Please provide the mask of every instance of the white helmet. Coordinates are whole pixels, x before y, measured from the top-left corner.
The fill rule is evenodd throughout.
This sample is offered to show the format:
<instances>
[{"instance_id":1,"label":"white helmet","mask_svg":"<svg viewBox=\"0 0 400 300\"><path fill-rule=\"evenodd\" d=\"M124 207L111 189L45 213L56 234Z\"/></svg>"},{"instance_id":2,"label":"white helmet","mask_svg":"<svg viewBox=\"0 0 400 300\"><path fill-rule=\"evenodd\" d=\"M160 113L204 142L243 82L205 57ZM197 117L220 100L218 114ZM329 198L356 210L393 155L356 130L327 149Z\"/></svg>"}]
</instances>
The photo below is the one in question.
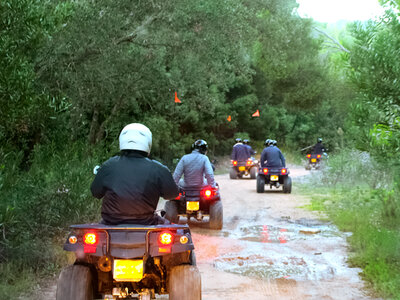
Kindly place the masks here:
<instances>
[{"instance_id":1,"label":"white helmet","mask_svg":"<svg viewBox=\"0 0 400 300\"><path fill-rule=\"evenodd\" d=\"M119 139L120 150L138 150L146 152L149 154L151 149L152 143L152 134L148 127L142 124L138 123L133 123L126 125L123 129L120 134Z\"/></svg>"}]
</instances>

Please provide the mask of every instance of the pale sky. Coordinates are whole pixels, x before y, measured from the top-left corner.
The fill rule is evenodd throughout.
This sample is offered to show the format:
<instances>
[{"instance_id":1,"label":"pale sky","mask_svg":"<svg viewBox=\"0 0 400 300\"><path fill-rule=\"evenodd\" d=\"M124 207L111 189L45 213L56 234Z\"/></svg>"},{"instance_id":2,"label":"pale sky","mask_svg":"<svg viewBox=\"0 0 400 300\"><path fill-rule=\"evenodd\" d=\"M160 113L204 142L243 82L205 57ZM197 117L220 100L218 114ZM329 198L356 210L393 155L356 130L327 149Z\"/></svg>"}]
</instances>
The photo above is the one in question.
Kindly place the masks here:
<instances>
[{"instance_id":1,"label":"pale sky","mask_svg":"<svg viewBox=\"0 0 400 300\"><path fill-rule=\"evenodd\" d=\"M358 20L362 21L375 18L377 16L382 14L384 10L382 8L379 4L378 0L296 0L299 4L298 12L300 16L312 18L317 21L327 23L333 23L342 20L353 21Z\"/></svg>"}]
</instances>

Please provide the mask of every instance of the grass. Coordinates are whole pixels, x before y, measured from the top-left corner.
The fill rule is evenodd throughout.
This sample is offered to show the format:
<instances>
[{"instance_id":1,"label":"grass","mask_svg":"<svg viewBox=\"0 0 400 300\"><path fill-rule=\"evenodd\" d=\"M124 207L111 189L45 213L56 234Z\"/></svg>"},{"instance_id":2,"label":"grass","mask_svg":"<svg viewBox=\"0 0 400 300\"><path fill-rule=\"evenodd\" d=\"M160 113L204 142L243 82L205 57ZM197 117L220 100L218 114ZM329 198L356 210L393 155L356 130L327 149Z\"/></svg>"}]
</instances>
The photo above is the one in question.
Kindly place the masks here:
<instances>
[{"instance_id":1,"label":"grass","mask_svg":"<svg viewBox=\"0 0 400 300\"><path fill-rule=\"evenodd\" d=\"M347 161L347 168L343 168L339 161L343 162L344 157L337 157L325 172L321 181L299 187L300 192L311 197L311 204L306 207L311 210L324 211L340 230L353 233L348 239L350 250L349 263L355 267L360 267L363 271L361 275L380 296L389 299L400 299L400 191L387 181L378 182L375 178L390 179L390 174L380 174L379 168L373 169L374 178L365 178L365 173L354 177L367 167L358 160L354 163ZM376 188L380 186L386 188Z\"/></svg>"}]
</instances>

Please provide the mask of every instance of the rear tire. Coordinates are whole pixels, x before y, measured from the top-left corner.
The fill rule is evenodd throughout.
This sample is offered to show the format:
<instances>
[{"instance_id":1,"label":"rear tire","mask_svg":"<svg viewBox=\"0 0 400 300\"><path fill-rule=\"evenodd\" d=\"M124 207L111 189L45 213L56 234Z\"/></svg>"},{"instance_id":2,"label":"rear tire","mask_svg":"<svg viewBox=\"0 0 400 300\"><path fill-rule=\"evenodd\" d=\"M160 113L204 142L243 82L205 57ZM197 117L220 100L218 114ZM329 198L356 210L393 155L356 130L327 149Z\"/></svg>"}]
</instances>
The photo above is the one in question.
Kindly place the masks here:
<instances>
[{"instance_id":1,"label":"rear tire","mask_svg":"<svg viewBox=\"0 0 400 300\"><path fill-rule=\"evenodd\" d=\"M223 208L222 203L221 201L217 201L213 203L210 206L209 211L210 209L209 216L209 225L210 229L218 230L222 229L223 225Z\"/></svg>"},{"instance_id":2,"label":"rear tire","mask_svg":"<svg viewBox=\"0 0 400 300\"><path fill-rule=\"evenodd\" d=\"M250 170L250 178L252 179L256 179L257 175L257 171L256 167L252 167Z\"/></svg>"},{"instance_id":3,"label":"rear tire","mask_svg":"<svg viewBox=\"0 0 400 300\"><path fill-rule=\"evenodd\" d=\"M231 168L229 173L230 179L237 179L237 173L235 169Z\"/></svg>"},{"instance_id":4,"label":"rear tire","mask_svg":"<svg viewBox=\"0 0 400 300\"><path fill-rule=\"evenodd\" d=\"M306 170L311 170L311 168L312 168L310 164L307 164L305 167Z\"/></svg>"},{"instance_id":5,"label":"rear tire","mask_svg":"<svg viewBox=\"0 0 400 300\"><path fill-rule=\"evenodd\" d=\"M292 181L290 177L288 175L284 180L283 184L284 184L283 188L283 192L286 193L291 193L292 187Z\"/></svg>"},{"instance_id":6,"label":"rear tire","mask_svg":"<svg viewBox=\"0 0 400 300\"><path fill-rule=\"evenodd\" d=\"M257 185L257 193L264 193L265 187L265 178L262 176L257 176L256 187Z\"/></svg>"},{"instance_id":7,"label":"rear tire","mask_svg":"<svg viewBox=\"0 0 400 300\"><path fill-rule=\"evenodd\" d=\"M62 270L57 283L56 300L93 300L94 298L93 280L91 272L89 268L85 266L79 265L71 265Z\"/></svg>"},{"instance_id":8,"label":"rear tire","mask_svg":"<svg viewBox=\"0 0 400 300\"><path fill-rule=\"evenodd\" d=\"M166 202L164 209L166 213L165 214L165 218L171 222L172 223L179 223L178 209L178 205L177 201L171 200L170 200Z\"/></svg>"},{"instance_id":9,"label":"rear tire","mask_svg":"<svg viewBox=\"0 0 400 300\"><path fill-rule=\"evenodd\" d=\"M168 282L169 300L201 300L201 278L199 270L196 266L186 265L180 265L172 268L169 275Z\"/></svg>"}]
</instances>

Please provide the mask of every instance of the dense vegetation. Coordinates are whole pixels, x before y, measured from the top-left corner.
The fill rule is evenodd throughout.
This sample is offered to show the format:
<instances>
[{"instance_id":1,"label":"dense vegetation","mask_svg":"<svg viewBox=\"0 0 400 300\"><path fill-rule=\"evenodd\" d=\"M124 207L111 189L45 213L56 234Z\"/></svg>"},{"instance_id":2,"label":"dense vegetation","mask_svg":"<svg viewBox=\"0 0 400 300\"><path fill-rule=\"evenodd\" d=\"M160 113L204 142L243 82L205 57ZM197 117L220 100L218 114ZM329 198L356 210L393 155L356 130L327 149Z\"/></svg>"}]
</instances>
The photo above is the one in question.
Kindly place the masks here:
<instances>
[{"instance_id":1,"label":"dense vegetation","mask_svg":"<svg viewBox=\"0 0 400 300\"><path fill-rule=\"evenodd\" d=\"M57 253L68 224L98 219L100 202L92 199L88 190L93 166L118 151L117 136L126 123L141 122L149 126L153 133L152 156L172 167L174 159L185 153L195 138L204 138L209 142L212 156L229 154L234 135L240 132L259 142L268 137L277 139L285 148L295 151L314 142L317 136L322 136L332 151L348 147L367 152L392 175L399 169L400 120L399 116L400 26L396 1L386 1L394 8L381 21L355 24L347 30L334 52L326 48L327 35L321 34L312 20L300 18L296 12L297 2L272 0L133 1L98 0L94 1L6 0L0 2L0 274L5 279L0 285L0 298L13 294L13 289L24 275L56 269L61 262ZM378 193L376 197L390 198L394 221L398 216L398 191L395 187L399 179L389 175L388 194ZM182 103L174 103L175 91ZM261 117L251 116L258 108Z\"/></svg>"}]
</instances>

